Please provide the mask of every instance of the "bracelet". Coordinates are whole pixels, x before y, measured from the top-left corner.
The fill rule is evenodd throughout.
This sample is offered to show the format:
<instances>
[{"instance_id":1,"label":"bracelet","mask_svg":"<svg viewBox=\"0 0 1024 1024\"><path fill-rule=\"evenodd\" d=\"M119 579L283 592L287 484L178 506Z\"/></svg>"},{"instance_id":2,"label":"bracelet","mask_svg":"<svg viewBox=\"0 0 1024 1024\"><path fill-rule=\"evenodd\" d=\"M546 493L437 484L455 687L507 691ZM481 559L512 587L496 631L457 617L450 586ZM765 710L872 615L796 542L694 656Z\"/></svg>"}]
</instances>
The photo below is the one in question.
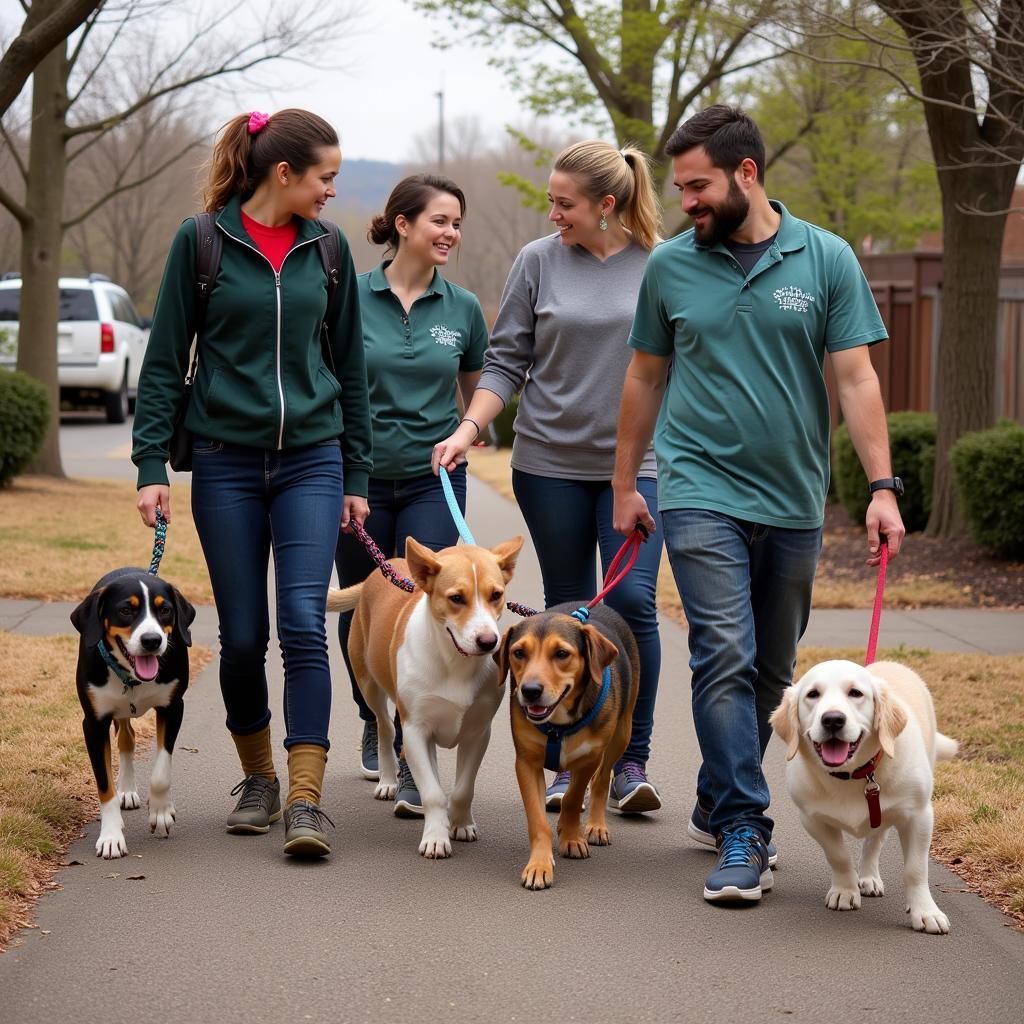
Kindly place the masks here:
<instances>
[{"instance_id":1,"label":"bracelet","mask_svg":"<svg viewBox=\"0 0 1024 1024\"><path fill-rule=\"evenodd\" d=\"M460 421L460 427L462 423L469 422L473 424L476 429L477 434L476 435L478 439L482 431L480 426L477 421L469 417L463 417Z\"/></svg>"}]
</instances>

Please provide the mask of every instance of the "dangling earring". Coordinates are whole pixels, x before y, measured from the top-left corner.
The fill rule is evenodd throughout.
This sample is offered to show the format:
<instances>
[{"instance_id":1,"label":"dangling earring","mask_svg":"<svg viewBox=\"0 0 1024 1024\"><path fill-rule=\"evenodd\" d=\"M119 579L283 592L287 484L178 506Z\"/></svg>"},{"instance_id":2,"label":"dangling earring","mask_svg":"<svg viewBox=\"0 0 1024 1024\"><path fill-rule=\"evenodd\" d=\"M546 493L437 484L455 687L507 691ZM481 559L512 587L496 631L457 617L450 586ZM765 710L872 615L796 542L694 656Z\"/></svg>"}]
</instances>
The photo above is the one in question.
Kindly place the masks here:
<instances>
[{"instance_id":1,"label":"dangling earring","mask_svg":"<svg viewBox=\"0 0 1024 1024\"><path fill-rule=\"evenodd\" d=\"M602 211L598 224L599 229L602 231L606 231L608 228L608 222L603 212Z\"/></svg>"}]
</instances>

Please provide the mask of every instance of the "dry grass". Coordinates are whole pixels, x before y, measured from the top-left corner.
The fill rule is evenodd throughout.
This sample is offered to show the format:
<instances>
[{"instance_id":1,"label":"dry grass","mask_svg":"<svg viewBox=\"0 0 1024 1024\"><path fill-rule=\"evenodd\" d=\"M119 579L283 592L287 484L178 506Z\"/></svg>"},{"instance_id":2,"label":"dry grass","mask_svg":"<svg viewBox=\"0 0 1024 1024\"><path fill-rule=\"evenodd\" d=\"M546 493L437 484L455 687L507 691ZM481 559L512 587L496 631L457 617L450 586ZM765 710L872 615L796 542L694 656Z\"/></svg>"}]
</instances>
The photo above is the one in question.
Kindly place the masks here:
<instances>
[{"instance_id":1,"label":"dry grass","mask_svg":"<svg viewBox=\"0 0 1024 1024\"><path fill-rule=\"evenodd\" d=\"M82 599L100 577L112 569L125 565L148 567L152 554L153 532L143 526L135 507L135 485L126 481L58 480L42 477L22 476L0 491L0 545L4 551L0 569L0 596L50 601ZM189 487L176 484L172 494L172 518L160 574L175 584L194 603L212 603L212 593L206 566L191 517Z\"/></svg>"},{"instance_id":2,"label":"dry grass","mask_svg":"<svg viewBox=\"0 0 1024 1024\"><path fill-rule=\"evenodd\" d=\"M71 636L36 638L0 632L0 950L14 930L29 924L33 903L43 891L55 885L51 880L59 865L60 855L80 833L81 826L96 815L98 808L95 786L82 734L81 711L74 683L78 638ZM189 652L193 680L210 657L208 649L195 647ZM153 736L152 714L135 721L141 737ZM148 757L153 744L142 743L138 755Z\"/></svg>"},{"instance_id":3,"label":"dry grass","mask_svg":"<svg viewBox=\"0 0 1024 1024\"><path fill-rule=\"evenodd\" d=\"M1024 656L985 656L900 649L880 652L878 657L895 659L914 668L926 680L935 702L939 728L962 744L959 758L936 766L934 805L935 828L931 854L966 880L969 887L1024 925ZM816 661L834 657L861 660L862 651L801 650L797 668L799 674Z\"/></svg>"}]
</instances>

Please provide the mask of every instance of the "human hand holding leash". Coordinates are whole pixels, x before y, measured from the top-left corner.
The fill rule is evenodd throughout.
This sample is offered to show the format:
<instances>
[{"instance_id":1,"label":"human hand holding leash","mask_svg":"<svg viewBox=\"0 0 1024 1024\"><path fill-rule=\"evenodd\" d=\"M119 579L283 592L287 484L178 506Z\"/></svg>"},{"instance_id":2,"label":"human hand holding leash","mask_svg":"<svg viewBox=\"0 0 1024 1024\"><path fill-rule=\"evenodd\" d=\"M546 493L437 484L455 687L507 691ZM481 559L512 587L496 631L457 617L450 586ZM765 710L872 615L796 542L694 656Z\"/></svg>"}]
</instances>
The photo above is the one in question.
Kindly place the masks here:
<instances>
[{"instance_id":1,"label":"human hand holding leash","mask_svg":"<svg viewBox=\"0 0 1024 1024\"><path fill-rule=\"evenodd\" d=\"M439 475L439 468L442 467L449 471L467 461L465 453L480 434L473 420L464 419L450 436L434 446L432 453L432 471L435 475Z\"/></svg>"},{"instance_id":2,"label":"human hand holding leash","mask_svg":"<svg viewBox=\"0 0 1024 1024\"><path fill-rule=\"evenodd\" d=\"M905 528L899 510L895 494L887 490L879 490L873 495L866 514L867 539L870 553L866 563L870 566L876 566L881 562L880 543L882 539L887 543L889 556L893 558L898 554L905 536Z\"/></svg>"},{"instance_id":3,"label":"human hand holding leash","mask_svg":"<svg viewBox=\"0 0 1024 1024\"><path fill-rule=\"evenodd\" d=\"M353 519L363 525L370 512L367 499L361 496L345 494L342 515L340 525L342 532L353 533L350 524Z\"/></svg>"},{"instance_id":4,"label":"human hand holding leash","mask_svg":"<svg viewBox=\"0 0 1024 1024\"><path fill-rule=\"evenodd\" d=\"M156 508L160 507L167 522L171 522L171 510L169 490L169 485L158 484L160 485L146 485L138 490L137 508L145 525L155 528L156 522Z\"/></svg>"},{"instance_id":5,"label":"human hand holding leash","mask_svg":"<svg viewBox=\"0 0 1024 1024\"><path fill-rule=\"evenodd\" d=\"M613 527L616 532L628 536L640 525L649 533L656 532L656 521L651 515L646 501L636 488L634 484L632 488L620 490L613 488L614 501L613 508Z\"/></svg>"}]
</instances>

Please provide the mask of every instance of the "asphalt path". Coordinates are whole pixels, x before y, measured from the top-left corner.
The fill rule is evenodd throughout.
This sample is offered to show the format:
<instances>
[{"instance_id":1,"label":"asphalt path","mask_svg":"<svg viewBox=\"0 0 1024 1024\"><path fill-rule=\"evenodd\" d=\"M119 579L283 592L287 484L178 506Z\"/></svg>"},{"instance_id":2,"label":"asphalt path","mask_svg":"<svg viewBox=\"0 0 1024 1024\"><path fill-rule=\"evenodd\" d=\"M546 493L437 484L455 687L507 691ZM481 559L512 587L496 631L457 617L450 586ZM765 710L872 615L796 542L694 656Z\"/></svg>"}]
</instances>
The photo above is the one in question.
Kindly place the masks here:
<instances>
[{"instance_id":1,"label":"asphalt path","mask_svg":"<svg viewBox=\"0 0 1024 1024\"><path fill-rule=\"evenodd\" d=\"M706 904L700 893L714 857L685 837L699 755L690 719L686 633L663 620L664 661L650 770L664 799L664 810L635 820L612 814L613 844L578 862L557 859L554 888L533 894L518 885L528 848L506 711L501 708L478 781L475 812L482 839L456 846L451 860L429 863L416 854L420 823L396 819L357 772L359 726L335 643L331 662L337 683L323 806L336 823L330 859L304 864L283 857L281 825L262 837L229 836L222 830L239 770L223 721L215 658L190 689L174 764L175 829L166 841L149 836L144 810L125 813L129 858L111 863L93 857L98 822L71 848L58 890L40 899L37 924L0 958L0 1021L21 1024L65 1019L112 1024L149 1018L219 1022L362 1021L729 1021L802 1020L1019 1022L1024 994L1024 938L945 869L932 864L931 887L952 924L951 936L937 937L912 933L904 915L898 842L891 836L881 863L888 894L853 913L828 912L823 903L829 875L822 853L802 830L782 787L782 750L773 741L766 758L780 857L774 888L758 905L734 909ZM882 644L907 642L904 626L921 634L912 645L993 651L1022 649L1021 618L883 618ZM66 469L76 475L126 476L126 430L78 421L62 430ZM491 544L525 530L516 507L476 480L470 480L470 521L480 543ZM69 606L0 601L0 627L45 634L66 631ZM864 644L868 615L813 619L808 642ZM539 574L528 545L511 589L524 603L540 603ZM198 641L216 647L216 615L203 607L193 632ZM282 673L277 648L268 657L275 712L280 706ZM442 755L442 773L450 782L454 758Z\"/></svg>"}]
</instances>

